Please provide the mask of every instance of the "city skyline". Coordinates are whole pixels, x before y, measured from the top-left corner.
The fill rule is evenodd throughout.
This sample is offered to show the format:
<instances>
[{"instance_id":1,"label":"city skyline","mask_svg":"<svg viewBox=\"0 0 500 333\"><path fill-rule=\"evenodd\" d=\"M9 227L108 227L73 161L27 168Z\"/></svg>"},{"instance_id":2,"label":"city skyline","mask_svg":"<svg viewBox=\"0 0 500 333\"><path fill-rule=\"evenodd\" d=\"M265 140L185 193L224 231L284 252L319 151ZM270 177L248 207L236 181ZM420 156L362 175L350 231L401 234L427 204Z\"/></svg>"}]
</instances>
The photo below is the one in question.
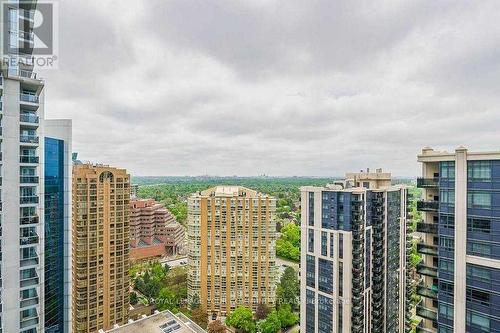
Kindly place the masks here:
<instances>
[{"instance_id":1,"label":"city skyline","mask_svg":"<svg viewBox=\"0 0 500 333\"><path fill-rule=\"evenodd\" d=\"M73 118L74 122L74 146L84 160L99 160L126 168L134 175L234 174L307 175L328 176L367 167L384 167L395 175L408 176L420 174L414 152L427 145L437 148L451 150L462 144L476 151L498 150L499 135L495 125L500 119L496 107L499 101L494 82L498 76L496 36L500 33L498 25L498 1L456 2L451 6L430 1L360 5L350 1L301 3L297 2L254 1L250 3L214 1L209 2L161 1L68 1L60 3L60 61L58 70L39 71L47 80L48 116ZM203 145L208 140L218 143L208 148Z\"/></svg>"}]
</instances>

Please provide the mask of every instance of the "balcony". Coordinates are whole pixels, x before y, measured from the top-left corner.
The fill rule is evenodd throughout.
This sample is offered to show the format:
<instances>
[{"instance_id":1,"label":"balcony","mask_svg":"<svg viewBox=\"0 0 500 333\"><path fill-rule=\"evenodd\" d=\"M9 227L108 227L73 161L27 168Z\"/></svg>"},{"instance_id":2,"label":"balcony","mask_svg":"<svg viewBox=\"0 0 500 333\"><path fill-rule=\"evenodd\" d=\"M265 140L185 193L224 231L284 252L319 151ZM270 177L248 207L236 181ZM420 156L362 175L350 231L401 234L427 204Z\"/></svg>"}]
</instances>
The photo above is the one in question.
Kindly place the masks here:
<instances>
[{"instance_id":1,"label":"balcony","mask_svg":"<svg viewBox=\"0 0 500 333\"><path fill-rule=\"evenodd\" d=\"M20 183L25 184L38 184L39 182L39 177L35 176L20 176Z\"/></svg>"},{"instance_id":2,"label":"balcony","mask_svg":"<svg viewBox=\"0 0 500 333\"><path fill-rule=\"evenodd\" d=\"M435 177L436 178L424 178L421 177L417 178L417 187L420 188L437 188L439 185L439 178Z\"/></svg>"},{"instance_id":3,"label":"balcony","mask_svg":"<svg viewBox=\"0 0 500 333\"><path fill-rule=\"evenodd\" d=\"M422 284L420 284L417 288L417 293L418 295L433 299L437 299L437 287L435 286L431 287L433 288L428 288Z\"/></svg>"},{"instance_id":4,"label":"balcony","mask_svg":"<svg viewBox=\"0 0 500 333\"><path fill-rule=\"evenodd\" d=\"M22 246L27 245L38 244L39 242L39 237L36 235L32 236L26 237L21 237L20 240L20 245Z\"/></svg>"},{"instance_id":5,"label":"balcony","mask_svg":"<svg viewBox=\"0 0 500 333\"><path fill-rule=\"evenodd\" d=\"M39 202L39 198L40 197L32 195L34 196L26 196L20 197L20 204L38 204Z\"/></svg>"},{"instance_id":6,"label":"balcony","mask_svg":"<svg viewBox=\"0 0 500 333\"><path fill-rule=\"evenodd\" d=\"M438 252L437 246L428 245L423 243L419 243L418 245L417 243L417 252L422 254L431 255L437 256Z\"/></svg>"},{"instance_id":7,"label":"balcony","mask_svg":"<svg viewBox=\"0 0 500 333\"><path fill-rule=\"evenodd\" d=\"M437 313L424 307L420 305L418 305L416 310L416 314L421 317L427 319L435 321L437 320Z\"/></svg>"},{"instance_id":8,"label":"balcony","mask_svg":"<svg viewBox=\"0 0 500 333\"><path fill-rule=\"evenodd\" d=\"M20 158L20 163L33 164L38 164L39 162L39 157L35 156L25 156L21 155Z\"/></svg>"},{"instance_id":9,"label":"balcony","mask_svg":"<svg viewBox=\"0 0 500 333\"><path fill-rule=\"evenodd\" d=\"M39 98L38 96L34 94L20 93L20 101L23 102L34 104L39 104Z\"/></svg>"},{"instance_id":10,"label":"balcony","mask_svg":"<svg viewBox=\"0 0 500 333\"><path fill-rule=\"evenodd\" d=\"M417 222L417 229L416 227L417 232L427 233L436 234L438 233L438 224L430 223Z\"/></svg>"},{"instance_id":11,"label":"balcony","mask_svg":"<svg viewBox=\"0 0 500 333\"><path fill-rule=\"evenodd\" d=\"M433 277L437 277L437 269L435 268L426 266L422 264L418 264L420 265L417 265L417 272L422 275Z\"/></svg>"},{"instance_id":12,"label":"balcony","mask_svg":"<svg viewBox=\"0 0 500 333\"><path fill-rule=\"evenodd\" d=\"M39 123L39 117L33 114L21 114L20 117L20 122L23 123L33 125L38 125Z\"/></svg>"},{"instance_id":13,"label":"balcony","mask_svg":"<svg viewBox=\"0 0 500 333\"><path fill-rule=\"evenodd\" d=\"M38 216L26 216L24 217L20 217L20 224L24 225L31 224L37 224L39 223L39 219Z\"/></svg>"},{"instance_id":14,"label":"balcony","mask_svg":"<svg viewBox=\"0 0 500 333\"><path fill-rule=\"evenodd\" d=\"M419 211L432 212L437 212L439 209L439 202L437 201L430 201L421 200L417 201L417 208Z\"/></svg>"},{"instance_id":15,"label":"balcony","mask_svg":"<svg viewBox=\"0 0 500 333\"><path fill-rule=\"evenodd\" d=\"M38 144L39 142L39 137L34 135L20 135L20 142L23 143Z\"/></svg>"}]
</instances>

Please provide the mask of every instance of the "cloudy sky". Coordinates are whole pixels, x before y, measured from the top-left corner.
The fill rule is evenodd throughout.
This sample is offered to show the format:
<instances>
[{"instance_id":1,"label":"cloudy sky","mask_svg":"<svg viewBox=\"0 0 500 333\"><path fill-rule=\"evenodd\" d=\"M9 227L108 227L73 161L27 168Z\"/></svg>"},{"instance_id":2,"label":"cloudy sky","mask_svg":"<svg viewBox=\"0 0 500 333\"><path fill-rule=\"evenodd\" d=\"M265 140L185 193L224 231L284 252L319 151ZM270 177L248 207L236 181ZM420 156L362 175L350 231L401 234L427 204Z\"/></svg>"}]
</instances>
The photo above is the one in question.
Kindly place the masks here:
<instances>
[{"instance_id":1,"label":"cloudy sky","mask_svg":"<svg viewBox=\"0 0 500 333\"><path fill-rule=\"evenodd\" d=\"M59 70L40 71L46 82L46 117L73 119L74 150L79 152L79 158L127 168L134 175L305 175L330 176L367 167L382 167L400 176L418 175L416 155L424 145L450 151L462 144L476 150L500 150L500 4L499 0L483 1L378 1L254 0L250 1L180 0L65 0L59 5Z\"/></svg>"}]
</instances>

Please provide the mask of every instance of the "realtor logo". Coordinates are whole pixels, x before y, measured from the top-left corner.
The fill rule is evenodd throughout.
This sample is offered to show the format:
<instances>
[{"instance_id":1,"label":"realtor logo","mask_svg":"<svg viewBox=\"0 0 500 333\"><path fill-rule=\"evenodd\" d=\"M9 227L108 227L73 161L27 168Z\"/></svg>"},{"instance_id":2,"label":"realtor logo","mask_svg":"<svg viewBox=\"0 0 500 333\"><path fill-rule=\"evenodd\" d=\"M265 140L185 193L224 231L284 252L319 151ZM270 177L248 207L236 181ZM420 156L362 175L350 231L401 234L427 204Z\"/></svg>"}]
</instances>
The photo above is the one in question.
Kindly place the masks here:
<instances>
[{"instance_id":1,"label":"realtor logo","mask_svg":"<svg viewBox=\"0 0 500 333\"><path fill-rule=\"evenodd\" d=\"M54 68L58 58L58 41L56 33L58 26L58 6L57 2L51 1L37 1L21 0L14 2L7 0L1 0L3 9L3 57L8 59L11 64L14 62L48 68Z\"/></svg>"}]
</instances>

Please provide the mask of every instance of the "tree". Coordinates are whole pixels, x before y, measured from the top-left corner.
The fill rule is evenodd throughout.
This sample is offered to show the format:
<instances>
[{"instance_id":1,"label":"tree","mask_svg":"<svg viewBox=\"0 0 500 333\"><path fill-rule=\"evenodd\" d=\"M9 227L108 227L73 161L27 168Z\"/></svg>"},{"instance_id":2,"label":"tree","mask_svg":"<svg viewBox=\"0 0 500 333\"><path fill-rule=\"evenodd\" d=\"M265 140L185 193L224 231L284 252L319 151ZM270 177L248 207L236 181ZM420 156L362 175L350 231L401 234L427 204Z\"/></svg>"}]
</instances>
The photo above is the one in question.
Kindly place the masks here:
<instances>
[{"instance_id":1,"label":"tree","mask_svg":"<svg viewBox=\"0 0 500 333\"><path fill-rule=\"evenodd\" d=\"M136 305L138 302L138 298L137 293L133 292L131 292L130 297L130 304L132 305Z\"/></svg>"},{"instance_id":2,"label":"tree","mask_svg":"<svg viewBox=\"0 0 500 333\"><path fill-rule=\"evenodd\" d=\"M278 317L281 324L281 328L285 329L294 325L299 321L299 316L296 314L292 312L292 307L288 304L285 304L281 305L278 311Z\"/></svg>"},{"instance_id":3,"label":"tree","mask_svg":"<svg viewBox=\"0 0 500 333\"><path fill-rule=\"evenodd\" d=\"M208 315L206 311L200 307L198 307L192 311L192 320L197 324L204 329L206 329L208 324Z\"/></svg>"},{"instance_id":4,"label":"tree","mask_svg":"<svg viewBox=\"0 0 500 333\"><path fill-rule=\"evenodd\" d=\"M166 287L165 287L160 290L156 306L158 310L162 311L164 310L168 310L172 311L177 309L177 305L176 298L173 292Z\"/></svg>"},{"instance_id":5,"label":"tree","mask_svg":"<svg viewBox=\"0 0 500 333\"><path fill-rule=\"evenodd\" d=\"M260 331L263 333L275 333L279 331L281 327L281 324L276 311L274 309L274 311L270 313L266 319L260 323Z\"/></svg>"},{"instance_id":6,"label":"tree","mask_svg":"<svg viewBox=\"0 0 500 333\"><path fill-rule=\"evenodd\" d=\"M265 304L263 303L259 303L257 307L255 315L257 320L262 320L266 318L270 312L270 311L269 307Z\"/></svg>"},{"instance_id":7,"label":"tree","mask_svg":"<svg viewBox=\"0 0 500 333\"><path fill-rule=\"evenodd\" d=\"M255 324L253 320L253 315L251 310L243 306L240 306L227 316L226 320L226 324L233 327L237 329L237 332L254 333L256 329Z\"/></svg>"},{"instance_id":8,"label":"tree","mask_svg":"<svg viewBox=\"0 0 500 333\"><path fill-rule=\"evenodd\" d=\"M226 327L220 320L217 320L213 321L208 324L208 328L207 332L210 333L225 333L226 331Z\"/></svg>"},{"instance_id":9,"label":"tree","mask_svg":"<svg viewBox=\"0 0 500 333\"><path fill-rule=\"evenodd\" d=\"M295 269L291 267L287 267L284 272L281 278L276 292L277 298L277 304L278 308L284 304L290 304L292 311L298 309L297 299L299 295L300 289L299 281Z\"/></svg>"}]
</instances>

